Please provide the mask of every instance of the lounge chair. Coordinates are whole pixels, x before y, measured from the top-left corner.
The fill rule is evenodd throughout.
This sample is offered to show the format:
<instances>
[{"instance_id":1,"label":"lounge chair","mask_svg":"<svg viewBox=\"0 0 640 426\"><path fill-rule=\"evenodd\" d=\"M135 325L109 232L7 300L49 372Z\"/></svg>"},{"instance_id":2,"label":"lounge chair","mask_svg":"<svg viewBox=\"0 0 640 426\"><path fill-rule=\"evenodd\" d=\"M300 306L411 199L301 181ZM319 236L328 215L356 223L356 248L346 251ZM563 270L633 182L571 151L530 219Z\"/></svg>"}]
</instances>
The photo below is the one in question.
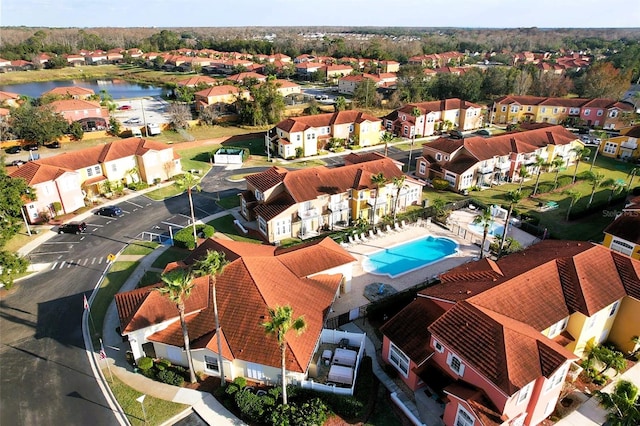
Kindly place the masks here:
<instances>
[{"instance_id":1,"label":"lounge chair","mask_svg":"<svg viewBox=\"0 0 640 426\"><path fill-rule=\"evenodd\" d=\"M348 248L350 246L349 243L347 243L343 241L341 243L340 241L340 245L344 248Z\"/></svg>"},{"instance_id":2,"label":"lounge chair","mask_svg":"<svg viewBox=\"0 0 640 426\"><path fill-rule=\"evenodd\" d=\"M398 223L396 223L398 222L394 223L394 230L396 231L400 231L401 229Z\"/></svg>"},{"instance_id":3,"label":"lounge chair","mask_svg":"<svg viewBox=\"0 0 640 426\"><path fill-rule=\"evenodd\" d=\"M383 228L376 228L376 235L381 237L384 236L385 236L385 232L381 229Z\"/></svg>"},{"instance_id":4,"label":"lounge chair","mask_svg":"<svg viewBox=\"0 0 640 426\"><path fill-rule=\"evenodd\" d=\"M406 228L407 226L406 222L403 219L400 224L401 228Z\"/></svg>"},{"instance_id":5,"label":"lounge chair","mask_svg":"<svg viewBox=\"0 0 640 426\"><path fill-rule=\"evenodd\" d=\"M355 244L355 242L354 237L350 235L351 236L348 236L349 245L351 245Z\"/></svg>"},{"instance_id":6,"label":"lounge chair","mask_svg":"<svg viewBox=\"0 0 640 426\"><path fill-rule=\"evenodd\" d=\"M365 243L369 241L368 240L365 236L364 231L359 237L361 242Z\"/></svg>"},{"instance_id":7,"label":"lounge chair","mask_svg":"<svg viewBox=\"0 0 640 426\"><path fill-rule=\"evenodd\" d=\"M371 239L375 239L376 237L375 233L374 235L374 230L372 229L371 228L368 232L370 240Z\"/></svg>"},{"instance_id":8,"label":"lounge chair","mask_svg":"<svg viewBox=\"0 0 640 426\"><path fill-rule=\"evenodd\" d=\"M392 227L391 229L390 225L386 225L386 232L389 233L393 232Z\"/></svg>"}]
</instances>

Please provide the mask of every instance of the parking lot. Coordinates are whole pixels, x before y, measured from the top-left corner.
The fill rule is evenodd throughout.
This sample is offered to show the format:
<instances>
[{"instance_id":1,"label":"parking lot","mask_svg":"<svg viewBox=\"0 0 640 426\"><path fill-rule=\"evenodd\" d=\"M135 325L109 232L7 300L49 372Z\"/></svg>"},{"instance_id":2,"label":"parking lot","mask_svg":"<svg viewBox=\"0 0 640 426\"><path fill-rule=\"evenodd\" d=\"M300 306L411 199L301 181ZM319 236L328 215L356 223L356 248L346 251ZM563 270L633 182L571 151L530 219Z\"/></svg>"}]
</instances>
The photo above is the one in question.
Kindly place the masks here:
<instances>
[{"instance_id":1,"label":"parking lot","mask_svg":"<svg viewBox=\"0 0 640 426\"><path fill-rule=\"evenodd\" d=\"M169 123L169 118L166 112L168 102L159 97L151 97L147 98L123 99L116 101L117 108L112 115L120 121L122 125L128 128L137 127L138 128L150 123L158 124Z\"/></svg>"}]
</instances>

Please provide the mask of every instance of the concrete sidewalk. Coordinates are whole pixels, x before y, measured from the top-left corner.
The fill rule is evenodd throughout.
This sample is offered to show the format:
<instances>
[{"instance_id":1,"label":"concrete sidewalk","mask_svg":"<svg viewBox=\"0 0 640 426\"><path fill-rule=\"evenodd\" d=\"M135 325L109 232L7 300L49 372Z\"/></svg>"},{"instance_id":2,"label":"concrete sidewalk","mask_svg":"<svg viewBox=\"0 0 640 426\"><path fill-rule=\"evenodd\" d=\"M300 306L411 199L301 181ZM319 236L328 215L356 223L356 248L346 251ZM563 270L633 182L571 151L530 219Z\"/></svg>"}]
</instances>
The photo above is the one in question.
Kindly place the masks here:
<instances>
[{"instance_id":1,"label":"concrete sidewalk","mask_svg":"<svg viewBox=\"0 0 640 426\"><path fill-rule=\"evenodd\" d=\"M606 420L607 411L600 406L596 397L592 396L575 411L571 413L566 417L556 422L556 426L595 426L605 424ZM623 380L630 381L640 388L640 363L636 363L635 365L624 373L617 377L609 384L602 389L603 392L611 393L619 380Z\"/></svg>"}]
</instances>

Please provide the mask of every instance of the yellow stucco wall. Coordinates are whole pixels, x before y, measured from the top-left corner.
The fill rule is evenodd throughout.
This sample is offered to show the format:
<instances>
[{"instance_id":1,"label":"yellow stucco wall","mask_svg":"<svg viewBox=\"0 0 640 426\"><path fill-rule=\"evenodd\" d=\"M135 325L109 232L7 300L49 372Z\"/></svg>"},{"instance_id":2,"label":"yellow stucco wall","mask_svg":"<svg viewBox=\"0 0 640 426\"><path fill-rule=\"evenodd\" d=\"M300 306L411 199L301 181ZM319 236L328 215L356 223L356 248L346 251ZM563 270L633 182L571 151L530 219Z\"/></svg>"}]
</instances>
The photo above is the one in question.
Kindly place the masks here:
<instances>
[{"instance_id":1,"label":"yellow stucco wall","mask_svg":"<svg viewBox=\"0 0 640 426\"><path fill-rule=\"evenodd\" d=\"M591 341L598 343L602 343L608 340L608 336L611 329L617 316L617 311L614 315L610 315L613 304L599 311L590 317L588 317L581 313L577 312L571 315L568 323L567 330L576 340L565 347L579 356L582 356L586 346ZM618 305L618 312L620 308Z\"/></svg>"},{"instance_id":2,"label":"yellow stucco wall","mask_svg":"<svg viewBox=\"0 0 640 426\"><path fill-rule=\"evenodd\" d=\"M640 336L640 301L628 296L623 298L618 310L615 323L611 329L609 336L609 340L616 345L616 347L625 353L635 350L636 346L631 340L633 336Z\"/></svg>"},{"instance_id":3,"label":"yellow stucco wall","mask_svg":"<svg viewBox=\"0 0 640 426\"><path fill-rule=\"evenodd\" d=\"M613 242L613 237L611 234L605 233L604 238L602 245L606 247L611 248L612 240ZM636 244L635 243L633 251L630 257L635 259L640 260L640 245Z\"/></svg>"}]
</instances>

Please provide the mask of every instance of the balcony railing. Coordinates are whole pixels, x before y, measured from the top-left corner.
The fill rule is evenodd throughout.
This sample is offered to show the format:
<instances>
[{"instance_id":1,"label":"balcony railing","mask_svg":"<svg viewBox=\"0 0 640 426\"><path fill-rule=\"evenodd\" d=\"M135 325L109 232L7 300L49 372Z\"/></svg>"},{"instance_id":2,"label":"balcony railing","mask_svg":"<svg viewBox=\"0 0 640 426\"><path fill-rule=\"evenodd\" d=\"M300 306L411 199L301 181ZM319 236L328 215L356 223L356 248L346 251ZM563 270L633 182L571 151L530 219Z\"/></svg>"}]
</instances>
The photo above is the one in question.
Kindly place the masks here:
<instances>
[{"instance_id":1,"label":"balcony railing","mask_svg":"<svg viewBox=\"0 0 640 426\"><path fill-rule=\"evenodd\" d=\"M481 174L488 174L493 172L493 168L488 166L483 166L478 169L478 172Z\"/></svg>"},{"instance_id":2,"label":"balcony railing","mask_svg":"<svg viewBox=\"0 0 640 426\"><path fill-rule=\"evenodd\" d=\"M637 149L638 145L636 141L632 141L628 140L621 144L621 148L632 149L632 150Z\"/></svg>"},{"instance_id":3,"label":"balcony railing","mask_svg":"<svg viewBox=\"0 0 640 426\"><path fill-rule=\"evenodd\" d=\"M318 217L320 214L319 209L315 208L310 208L312 209L303 210L299 210L298 213L299 218L303 220Z\"/></svg>"},{"instance_id":4,"label":"balcony railing","mask_svg":"<svg viewBox=\"0 0 640 426\"><path fill-rule=\"evenodd\" d=\"M347 210L349 209L349 205L348 200L343 200L337 203L331 203L329 206L329 210L333 212L337 212Z\"/></svg>"},{"instance_id":5,"label":"balcony railing","mask_svg":"<svg viewBox=\"0 0 640 426\"><path fill-rule=\"evenodd\" d=\"M511 165L510 162L500 162L495 164L495 168L502 171L509 170Z\"/></svg>"},{"instance_id":6,"label":"balcony railing","mask_svg":"<svg viewBox=\"0 0 640 426\"><path fill-rule=\"evenodd\" d=\"M371 198L368 200L368 204L373 207L376 207L382 206L386 204L387 203L386 198L387 197L379 197L376 203L376 199L375 198ZM374 205L375 202L375 206Z\"/></svg>"}]
</instances>

